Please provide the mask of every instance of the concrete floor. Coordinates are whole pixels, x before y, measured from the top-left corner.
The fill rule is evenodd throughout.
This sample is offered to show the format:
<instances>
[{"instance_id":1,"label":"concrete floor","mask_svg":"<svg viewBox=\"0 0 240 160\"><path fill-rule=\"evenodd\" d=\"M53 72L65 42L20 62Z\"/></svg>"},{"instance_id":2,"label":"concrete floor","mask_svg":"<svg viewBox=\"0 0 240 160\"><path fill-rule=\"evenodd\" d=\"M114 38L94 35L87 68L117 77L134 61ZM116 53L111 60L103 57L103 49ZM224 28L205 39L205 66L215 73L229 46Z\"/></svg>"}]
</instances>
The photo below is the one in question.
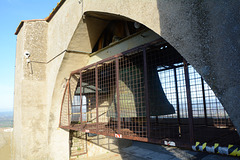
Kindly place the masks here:
<instances>
[{"instance_id":1,"label":"concrete floor","mask_svg":"<svg viewBox=\"0 0 240 160\"><path fill-rule=\"evenodd\" d=\"M129 147L121 149L120 154L118 153L111 152L96 157L92 157L84 158L84 160L104 160L108 159L115 160L191 160L220 160L235 160L239 159L239 158L228 156L209 154L205 152L197 152L185 150L183 150L173 147L168 147L157 145L147 143L137 142L133 142L133 145Z\"/></svg>"}]
</instances>

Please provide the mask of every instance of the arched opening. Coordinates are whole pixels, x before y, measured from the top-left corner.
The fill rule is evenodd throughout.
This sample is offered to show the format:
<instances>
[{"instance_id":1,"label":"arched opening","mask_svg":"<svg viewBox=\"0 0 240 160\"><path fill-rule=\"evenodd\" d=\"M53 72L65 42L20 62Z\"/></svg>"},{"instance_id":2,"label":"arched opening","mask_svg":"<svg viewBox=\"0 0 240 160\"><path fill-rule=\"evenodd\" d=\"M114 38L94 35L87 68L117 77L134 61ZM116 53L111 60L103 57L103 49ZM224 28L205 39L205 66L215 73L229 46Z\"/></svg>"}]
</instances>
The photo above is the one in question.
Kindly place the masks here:
<instances>
[{"instance_id":1,"label":"arched opening","mask_svg":"<svg viewBox=\"0 0 240 160\"><path fill-rule=\"evenodd\" d=\"M65 91L62 106L60 124L61 128L94 134L161 144L190 148L196 142L205 143L209 146L213 146L216 143L226 147L230 144L240 144L239 136L226 111L213 92L204 80L190 64L167 42L158 36L159 39L146 43L143 42L135 47L123 50L121 53L115 52L99 61L72 72ZM101 55L109 53L105 49L112 49L113 52L120 44L125 45L138 36L144 36L140 33L144 29L148 31L150 30L143 26L140 30L136 29L130 32L129 29L132 24L133 28L135 22L122 19L122 17L108 16L90 14L86 14L86 22L91 19L99 19L104 22L104 26L100 27L101 31L93 33L89 30L94 30L91 22L87 23L88 29L93 55ZM106 22L108 18L112 20Z\"/></svg>"},{"instance_id":2,"label":"arched opening","mask_svg":"<svg viewBox=\"0 0 240 160\"><path fill-rule=\"evenodd\" d=\"M85 12L83 17L76 29L76 30L68 47L69 50L73 50L86 51L90 53L93 53L100 50L125 40L126 39L147 29L145 26L135 21L125 17L117 15L107 13L99 12L87 11L89 12Z\"/></svg>"}]
</instances>

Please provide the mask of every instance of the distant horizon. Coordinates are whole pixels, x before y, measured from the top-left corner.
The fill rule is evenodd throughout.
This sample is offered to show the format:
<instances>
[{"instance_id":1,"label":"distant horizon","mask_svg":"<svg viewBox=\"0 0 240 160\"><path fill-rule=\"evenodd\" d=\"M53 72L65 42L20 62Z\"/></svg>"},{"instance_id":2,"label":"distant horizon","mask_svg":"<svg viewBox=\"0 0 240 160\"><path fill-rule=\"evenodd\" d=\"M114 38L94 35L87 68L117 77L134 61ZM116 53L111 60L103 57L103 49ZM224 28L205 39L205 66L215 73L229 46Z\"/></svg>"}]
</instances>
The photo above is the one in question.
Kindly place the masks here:
<instances>
[{"instance_id":1,"label":"distant horizon","mask_svg":"<svg viewBox=\"0 0 240 160\"><path fill-rule=\"evenodd\" d=\"M13 108L12 110L7 109L3 109L3 111L1 108L0 113L7 112L13 112Z\"/></svg>"}]
</instances>

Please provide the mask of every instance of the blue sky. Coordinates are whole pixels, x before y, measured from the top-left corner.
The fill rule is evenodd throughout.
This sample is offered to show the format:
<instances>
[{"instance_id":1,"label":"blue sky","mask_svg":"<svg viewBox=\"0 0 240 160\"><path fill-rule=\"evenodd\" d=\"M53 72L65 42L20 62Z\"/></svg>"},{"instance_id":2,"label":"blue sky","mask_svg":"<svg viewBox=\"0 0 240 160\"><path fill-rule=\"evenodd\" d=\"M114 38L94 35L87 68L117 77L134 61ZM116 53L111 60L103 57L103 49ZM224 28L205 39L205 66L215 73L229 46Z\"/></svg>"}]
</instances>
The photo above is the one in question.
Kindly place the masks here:
<instances>
[{"instance_id":1,"label":"blue sky","mask_svg":"<svg viewBox=\"0 0 240 160\"><path fill-rule=\"evenodd\" d=\"M0 66L0 71L1 75L0 82L0 112L5 111L12 111L13 109L14 80L15 59L16 49L16 35L14 35L16 29L21 21L22 20L38 19L42 19L48 16L56 6L60 0L0 0L0 15L1 19L0 28L0 47L1 51Z\"/></svg>"}]
</instances>

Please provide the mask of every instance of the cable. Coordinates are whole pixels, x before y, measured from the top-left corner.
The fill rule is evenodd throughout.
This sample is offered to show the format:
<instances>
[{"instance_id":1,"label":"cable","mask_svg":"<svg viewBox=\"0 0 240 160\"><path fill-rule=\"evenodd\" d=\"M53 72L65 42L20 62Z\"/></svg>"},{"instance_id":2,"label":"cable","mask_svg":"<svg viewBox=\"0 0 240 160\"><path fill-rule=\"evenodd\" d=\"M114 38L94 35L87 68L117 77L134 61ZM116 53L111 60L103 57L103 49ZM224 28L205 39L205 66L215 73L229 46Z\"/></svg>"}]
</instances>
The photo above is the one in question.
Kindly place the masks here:
<instances>
[{"instance_id":1,"label":"cable","mask_svg":"<svg viewBox=\"0 0 240 160\"><path fill-rule=\"evenodd\" d=\"M92 54L90 53L77 51L71 50L65 50L63 51L48 61L47 62L39 61L30 61L30 63L37 63L48 64L49 63L61 55L66 52L78 53L85 54Z\"/></svg>"}]
</instances>

